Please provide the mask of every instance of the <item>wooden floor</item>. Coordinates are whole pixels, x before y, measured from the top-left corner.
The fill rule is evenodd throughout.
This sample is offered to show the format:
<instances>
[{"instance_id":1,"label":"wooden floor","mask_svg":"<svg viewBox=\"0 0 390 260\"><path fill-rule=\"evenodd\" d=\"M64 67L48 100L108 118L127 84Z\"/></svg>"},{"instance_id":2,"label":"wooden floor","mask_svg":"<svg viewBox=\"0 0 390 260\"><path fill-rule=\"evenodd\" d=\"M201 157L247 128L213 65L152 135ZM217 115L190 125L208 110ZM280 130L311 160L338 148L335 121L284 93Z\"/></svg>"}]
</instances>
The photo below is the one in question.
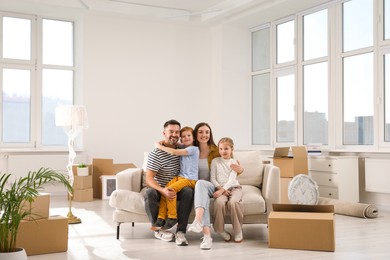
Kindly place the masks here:
<instances>
[{"instance_id":1,"label":"wooden floor","mask_svg":"<svg viewBox=\"0 0 390 260\"><path fill-rule=\"evenodd\" d=\"M115 236L116 225L112 220L112 208L108 205L108 201L96 200L92 202L73 202L73 214L81 218L82 224L69 225L69 233L68 252L31 256L27 259L52 260L113 259L227 259L340 259L390 259L390 212L380 212L379 217L374 219L366 219L339 215L335 215L336 233L336 252L330 252L278 249L268 248L268 233L266 225L244 225L244 242L238 244L224 242L217 234L213 233L213 246L211 250L200 250L201 234L188 233L186 236L189 242L188 246L178 246L173 242L165 242L155 239L147 224L136 224L134 228L129 224L122 224L121 229L121 236L118 241ZM68 205L64 196L51 197L51 215L61 215L65 216L68 212ZM226 230L231 230L229 225Z\"/></svg>"}]
</instances>

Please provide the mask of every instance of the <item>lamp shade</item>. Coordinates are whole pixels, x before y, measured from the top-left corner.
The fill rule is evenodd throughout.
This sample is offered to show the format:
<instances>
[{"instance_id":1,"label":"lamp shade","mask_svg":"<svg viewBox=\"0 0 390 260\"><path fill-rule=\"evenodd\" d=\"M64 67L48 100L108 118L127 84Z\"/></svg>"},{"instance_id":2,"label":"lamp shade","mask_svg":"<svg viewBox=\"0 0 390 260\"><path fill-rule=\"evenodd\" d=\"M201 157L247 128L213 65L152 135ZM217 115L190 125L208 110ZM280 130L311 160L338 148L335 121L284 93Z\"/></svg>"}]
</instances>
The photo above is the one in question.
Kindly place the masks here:
<instances>
[{"instance_id":1,"label":"lamp shade","mask_svg":"<svg viewBox=\"0 0 390 260\"><path fill-rule=\"evenodd\" d=\"M73 105L69 106L58 106L56 107L55 116L55 122L56 126L66 127L73 128L87 129L88 127L88 119L87 114L86 107L81 105Z\"/></svg>"}]
</instances>

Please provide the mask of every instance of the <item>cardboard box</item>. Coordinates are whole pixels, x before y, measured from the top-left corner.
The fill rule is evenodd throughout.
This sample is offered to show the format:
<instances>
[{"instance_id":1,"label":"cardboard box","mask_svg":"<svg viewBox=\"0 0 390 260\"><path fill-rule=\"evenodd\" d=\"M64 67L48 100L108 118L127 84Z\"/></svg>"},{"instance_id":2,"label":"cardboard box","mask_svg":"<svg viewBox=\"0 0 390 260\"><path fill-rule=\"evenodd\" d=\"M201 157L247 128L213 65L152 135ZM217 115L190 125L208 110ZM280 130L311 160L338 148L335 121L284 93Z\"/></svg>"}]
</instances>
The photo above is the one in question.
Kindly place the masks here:
<instances>
[{"instance_id":1,"label":"cardboard box","mask_svg":"<svg viewBox=\"0 0 390 260\"><path fill-rule=\"evenodd\" d=\"M93 188L89 188L87 189L83 189L73 190L73 201L82 202L94 201L93 200Z\"/></svg>"},{"instance_id":2,"label":"cardboard box","mask_svg":"<svg viewBox=\"0 0 390 260\"><path fill-rule=\"evenodd\" d=\"M16 241L16 246L24 248L27 254L28 255L32 255L52 253L63 252L67 251L68 247L68 220L66 217L58 216L54 216L46 219L42 219L34 221L21 221L18 231L18 235Z\"/></svg>"},{"instance_id":3,"label":"cardboard box","mask_svg":"<svg viewBox=\"0 0 390 260\"><path fill-rule=\"evenodd\" d=\"M39 196L35 197L33 202L29 203L31 202L26 201L22 204L22 208L27 211L27 210L31 210L32 215L31 216L27 216L22 220L30 220L28 221L35 220L44 218L48 218L49 214L50 202L50 197L49 193L40 193Z\"/></svg>"},{"instance_id":4,"label":"cardboard box","mask_svg":"<svg viewBox=\"0 0 390 260\"><path fill-rule=\"evenodd\" d=\"M290 202L288 196L288 188L290 183L292 179L291 177L289 178L280 178L280 203L285 204L289 204Z\"/></svg>"},{"instance_id":5,"label":"cardboard box","mask_svg":"<svg viewBox=\"0 0 390 260\"><path fill-rule=\"evenodd\" d=\"M306 147L304 146L293 146L291 149L293 155L289 156L290 147L281 147L275 148L273 159L273 164L280 168L280 177L293 177L299 174L308 174L308 163Z\"/></svg>"},{"instance_id":6,"label":"cardboard box","mask_svg":"<svg viewBox=\"0 0 390 260\"><path fill-rule=\"evenodd\" d=\"M87 189L92 188L92 175L88 176L74 176L73 189L76 190L83 189Z\"/></svg>"},{"instance_id":7,"label":"cardboard box","mask_svg":"<svg viewBox=\"0 0 390 260\"><path fill-rule=\"evenodd\" d=\"M116 188L116 175L101 175L100 178L101 178L102 186L102 199L105 200L110 198L111 194Z\"/></svg>"},{"instance_id":8,"label":"cardboard box","mask_svg":"<svg viewBox=\"0 0 390 260\"><path fill-rule=\"evenodd\" d=\"M329 251L335 251L335 235L334 212L334 205L308 205L286 204L273 204L273 211L270 213L268 221L269 243L269 247L276 248L310 250Z\"/></svg>"},{"instance_id":9,"label":"cardboard box","mask_svg":"<svg viewBox=\"0 0 390 260\"><path fill-rule=\"evenodd\" d=\"M113 159L102 159L94 158L93 161L93 185L92 183L93 189L93 197L101 199L102 197L102 183L100 177L100 176L105 175L114 175L119 172L129 168L136 168L135 164L130 163L120 164L115 164L113 163Z\"/></svg>"}]
</instances>

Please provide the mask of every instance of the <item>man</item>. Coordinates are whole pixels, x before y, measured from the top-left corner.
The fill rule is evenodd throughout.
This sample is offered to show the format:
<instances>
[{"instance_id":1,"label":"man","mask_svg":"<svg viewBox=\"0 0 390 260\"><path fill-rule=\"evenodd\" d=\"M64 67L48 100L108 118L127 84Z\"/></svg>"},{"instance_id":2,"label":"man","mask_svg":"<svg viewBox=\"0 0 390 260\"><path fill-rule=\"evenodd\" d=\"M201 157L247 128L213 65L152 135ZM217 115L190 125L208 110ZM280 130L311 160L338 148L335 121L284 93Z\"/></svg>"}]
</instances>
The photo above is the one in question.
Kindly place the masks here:
<instances>
[{"instance_id":1,"label":"man","mask_svg":"<svg viewBox=\"0 0 390 260\"><path fill-rule=\"evenodd\" d=\"M157 220L160 197L164 196L168 199L173 199L177 196L177 199L180 201L178 209L178 223L175 236L176 244L180 246L188 245L188 242L185 237L186 229L188 222L188 218L192 208L193 198L194 192L192 188L186 187L184 188L177 194L174 190L166 188L166 184L174 177L180 174L180 157L175 155L170 154L159 149L154 149L148 156L146 170L146 183L148 187L145 193L145 209L152 226ZM163 145L172 148L176 148L179 140L181 124L175 120L169 120L164 125L164 132L163 130L164 140ZM173 237L173 233L169 231L164 231L160 230L155 232L155 237L164 241L172 241Z\"/></svg>"}]
</instances>

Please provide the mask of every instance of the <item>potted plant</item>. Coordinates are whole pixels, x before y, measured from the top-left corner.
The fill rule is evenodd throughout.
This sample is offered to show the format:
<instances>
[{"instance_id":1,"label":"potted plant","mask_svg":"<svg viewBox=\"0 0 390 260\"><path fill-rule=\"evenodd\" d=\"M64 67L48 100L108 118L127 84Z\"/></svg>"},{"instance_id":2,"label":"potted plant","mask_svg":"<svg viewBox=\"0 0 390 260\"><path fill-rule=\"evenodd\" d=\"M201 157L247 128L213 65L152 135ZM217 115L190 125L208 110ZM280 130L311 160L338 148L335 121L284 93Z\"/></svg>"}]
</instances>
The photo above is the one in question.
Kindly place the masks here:
<instances>
[{"instance_id":1,"label":"potted plant","mask_svg":"<svg viewBox=\"0 0 390 260\"><path fill-rule=\"evenodd\" d=\"M80 176L87 176L89 175L89 171L88 166L83 163L82 163L78 165L77 168L77 175Z\"/></svg>"},{"instance_id":2,"label":"potted plant","mask_svg":"<svg viewBox=\"0 0 390 260\"><path fill-rule=\"evenodd\" d=\"M19 226L23 218L28 217L34 218L33 214L30 209L27 209L22 205L26 202L32 203L39 194L39 189L45 184L55 182L59 182L63 184L69 192L74 190L68 180L67 176L47 168L42 168L35 172L29 172L27 176L21 177L13 182L9 181L11 174L7 173L0 173L0 255L3 253L10 253L20 251L16 247L16 241ZM8 255L3 259L10 259Z\"/></svg>"}]
</instances>

